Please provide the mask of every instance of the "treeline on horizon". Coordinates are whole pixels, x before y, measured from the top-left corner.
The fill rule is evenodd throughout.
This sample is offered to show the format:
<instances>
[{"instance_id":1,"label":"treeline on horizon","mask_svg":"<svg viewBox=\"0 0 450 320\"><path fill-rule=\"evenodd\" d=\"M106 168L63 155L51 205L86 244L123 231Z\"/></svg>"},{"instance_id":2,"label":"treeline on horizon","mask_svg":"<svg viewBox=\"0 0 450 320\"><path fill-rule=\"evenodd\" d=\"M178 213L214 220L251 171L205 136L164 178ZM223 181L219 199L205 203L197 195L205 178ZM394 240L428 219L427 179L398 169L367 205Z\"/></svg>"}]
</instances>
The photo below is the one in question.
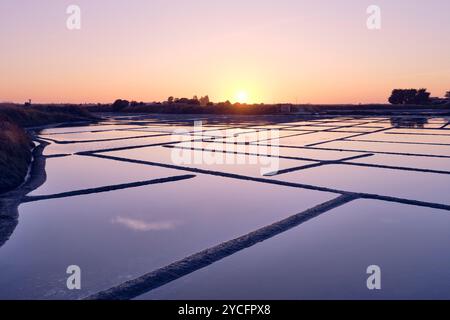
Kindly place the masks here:
<instances>
[{"instance_id":1,"label":"treeline on horizon","mask_svg":"<svg viewBox=\"0 0 450 320\"><path fill-rule=\"evenodd\" d=\"M391 94L388 100L390 104L397 105L439 105L449 103L450 99L450 91L447 91L444 98L435 97L431 97L431 93L427 91L427 89L423 88L421 89L394 89Z\"/></svg>"},{"instance_id":2,"label":"treeline on horizon","mask_svg":"<svg viewBox=\"0 0 450 320\"><path fill-rule=\"evenodd\" d=\"M250 104L232 103L228 101L215 103L211 101L207 95L199 98L195 95L192 99L186 98L176 98L172 96L165 101L161 102L141 102L118 99L112 103L84 104L32 104L31 101L26 102L24 106L32 109L37 106L41 108L64 107L80 107L85 110L92 112L155 113L178 114L214 114L259 115L280 114L296 112L320 112L324 110L346 110L361 111L375 109L386 109L387 111L393 106L403 108L419 109L425 107L446 108L450 107L450 91L446 92L444 98L434 97L425 89L394 89L388 99L390 104L296 104L289 103L269 104ZM0 104L0 107L6 105L11 105L20 106L16 104Z\"/></svg>"},{"instance_id":3,"label":"treeline on horizon","mask_svg":"<svg viewBox=\"0 0 450 320\"><path fill-rule=\"evenodd\" d=\"M275 114L280 112L280 107L284 104L248 104L232 103L229 101L214 103L210 101L208 96L197 98L195 95L192 99L184 98L179 98L169 97L165 102L158 102L146 103L119 99L109 106L112 112L131 112L154 113L185 113L196 114L201 113L208 114L250 114L254 115L263 114ZM95 110L95 108L90 108L91 112ZM99 111L103 108L100 106Z\"/></svg>"},{"instance_id":4,"label":"treeline on horizon","mask_svg":"<svg viewBox=\"0 0 450 320\"><path fill-rule=\"evenodd\" d=\"M296 105L288 103L284 104L250 104L232 103L228 101L216 103L210 101L209 96L199 97L195 96L191 99L187 98L175 98L172 96L163 102L158 102L146 103L119 99L109 106L113 112L134 112L167 113L183 113L242 114L249 114L253 115L264 114L273 114L299 111L300 109L312 111L319 108L330 107L330 105L318 105L310 104ZM446 93L444 98L431 97L431 93L424 89L394 89L388 100L391 105L399 106L397 105L421 107L433 105L434 106L443 106L450 103L450 90ZM351 105L336 105L333 107L346 107L350 109L364 107L369 109L372 108L390 106L381 104Z\"/></svg>"}]
</instances>

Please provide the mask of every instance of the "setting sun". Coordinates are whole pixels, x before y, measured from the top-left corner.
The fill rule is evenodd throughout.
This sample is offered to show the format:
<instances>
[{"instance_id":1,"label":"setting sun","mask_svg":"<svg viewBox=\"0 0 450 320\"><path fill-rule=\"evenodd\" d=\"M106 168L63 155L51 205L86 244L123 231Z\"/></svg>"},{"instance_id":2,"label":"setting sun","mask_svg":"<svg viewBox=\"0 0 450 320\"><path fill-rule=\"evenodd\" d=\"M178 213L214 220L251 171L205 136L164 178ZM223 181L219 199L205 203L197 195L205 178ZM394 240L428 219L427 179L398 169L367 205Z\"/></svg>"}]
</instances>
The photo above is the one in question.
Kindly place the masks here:
<instances>
[{"instance_id":1,"label":"setting sun","mask_svg":"<svg viewBox=\"0 0 450 320\"><path fill-rule=\"evenodd\" d=\"M236 93L235 98L236 102L241 103L248 103L249 97L247 92L245 91L240 91Z\"/></svg>"},{"instance_id":2,"label":"setting sun","mask_svg":"<svg viewBox=\"0 0 450 320\"><path fill-rule=\"evenodd\" d=\"M0 179L0 302L15 311L14 301L148 301L153 312L193 319L244 317L277 318L297 312L308 301L345 301L450 301L450 245L450 171L450 0L340 0L235 0L221 1L199 0L108 0L0 0Z\"/></svg>"}]
</instances>

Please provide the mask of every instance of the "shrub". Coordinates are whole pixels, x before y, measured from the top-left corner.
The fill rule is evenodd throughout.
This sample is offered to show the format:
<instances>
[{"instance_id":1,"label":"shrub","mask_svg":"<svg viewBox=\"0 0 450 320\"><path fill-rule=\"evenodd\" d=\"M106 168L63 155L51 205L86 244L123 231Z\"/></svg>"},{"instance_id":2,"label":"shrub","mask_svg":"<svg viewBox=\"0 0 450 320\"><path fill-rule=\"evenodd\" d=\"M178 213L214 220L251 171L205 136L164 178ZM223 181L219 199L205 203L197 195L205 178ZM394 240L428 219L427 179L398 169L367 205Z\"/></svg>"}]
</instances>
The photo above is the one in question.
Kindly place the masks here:
<instances>
[{"instance_id":1,"label":"shrub","mask_svg":"<svg viewBox=\"0 0 450 320\"><path fill-rule=\"evenodd\" d=\"M402 105L421 104L428 104L430 101L430 93L425 89L394 89L389 99L390 103L395 105L404 104Z\"/></svg>"},{"instance_id":2,"label":"shrub","mask_svg":"<svg viewBox=\"0 0 450 320\"><path fill-rule=\"evenodd\" d=\"M28 167L31 161L31 152L32 144L31 140L24 130L17 125L10 122L1 117L0 118L0 193L2 193L12 189L20 185L24 180L28 171Z\"/></svg>"},{"instance_id":3,"label":"shrub","mask_svg":"<svg viewBox=\"0 0 450 320\"><path fill-rule=\"evenodd\" d=\"M123 100L119 99L115 101L112 106L113 111L117 111L115 112L121 111L126 108L129 107L130 103L129 101L125 100Z\"/></svg>"}]
</instances>

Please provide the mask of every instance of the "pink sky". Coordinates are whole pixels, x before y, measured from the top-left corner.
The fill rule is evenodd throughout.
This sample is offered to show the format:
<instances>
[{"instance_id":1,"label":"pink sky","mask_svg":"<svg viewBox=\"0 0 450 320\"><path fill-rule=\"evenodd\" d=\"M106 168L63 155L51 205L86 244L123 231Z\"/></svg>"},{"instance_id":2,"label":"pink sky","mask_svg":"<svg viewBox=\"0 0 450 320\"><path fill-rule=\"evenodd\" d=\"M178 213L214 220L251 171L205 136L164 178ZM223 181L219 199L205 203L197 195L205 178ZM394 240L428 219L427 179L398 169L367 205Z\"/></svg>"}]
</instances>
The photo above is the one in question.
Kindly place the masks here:
<instances>
[{"instance_id":1,"label":"pink sky","mask_svg":"<svg viewBox=\"0 0 450 320\"><path fill-rule=\"evenodd\" d=\"M36 102L110 102L118 98L145 101L165 100L170 94L177 97L209 94L213 101L235 100L239 92L245 92L250 102L344 103L385 102L392 88L426 87L436 96L442 96L450 87L450 19L450 0L378 0L374 1L354 0L333 1L273 0L135 0L131 1L119 0L1 0L0 5L0 101L23 102L30 99ZM367 7L372 4L380 5L382 15L382 28L377 32L366 28ZM66 7L76 3L81 9L81 30L69 31L66 27Z\"/></svg>"}]
</instances>

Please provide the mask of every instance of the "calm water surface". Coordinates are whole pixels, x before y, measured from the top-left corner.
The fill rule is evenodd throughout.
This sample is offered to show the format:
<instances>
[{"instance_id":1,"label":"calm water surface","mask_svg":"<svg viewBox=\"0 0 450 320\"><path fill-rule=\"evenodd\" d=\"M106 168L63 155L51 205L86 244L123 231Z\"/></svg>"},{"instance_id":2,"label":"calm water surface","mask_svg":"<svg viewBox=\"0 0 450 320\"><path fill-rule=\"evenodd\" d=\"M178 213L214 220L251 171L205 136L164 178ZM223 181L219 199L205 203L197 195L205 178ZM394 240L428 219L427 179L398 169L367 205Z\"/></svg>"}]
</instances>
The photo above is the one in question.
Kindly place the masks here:
<instances>
[{"instance_id":1,"label":"calm water surface","mask_svg":"<svg viewBox=\"0 0 450 320\"><path fill-rule=\"evenodd\" d=\"M340 191L372 194L426 202L422 207L378 200L354 200L283 233L143 295L139 299L418 299L423 298L450 299L450 210L432 208L449 205L450 174L450 129L443 129L449 119L392 119L380 117L355 118L345 117L273 123L217 117L208 119L201 130L191 125L205 116L189 119L135 116L131 117L111 117L98 125L48 129L42 132L42 138L55 139L45 150L46 155L67 155L46 160L47 181L29 196L49 196L60 193L193 174L191 179L120 190L24 203L19 208L19 222L11 237L0 249L0 299L78 299L148 273L203 250L247 234L338 197ZM158 144L209 149L208 158L221 158L224 142L232 142L238 136L248 139L253 145L232 145L235 149L227 155L257 151L252 163L174 163L173 154L182 150L149 144ZM289 171L265 179L328 188L328 192L264 183L245 178L262 178L262 167L271 165L268 146L274 143L263 138L262 131L280 129L279 154L292 159L279 159L276 169ZM368 265L379 265L382 269L382 291L369 291L366 286ZM68 291L66 267L77 264L82 269L82 290ZM106 157L118 157L129 162L75 154L79 152L123 148L98 153ZM361 165L355 166L339 161L356 155L364 157L347 161ZM219 173L238 174L242 179L221 177ZM155 162L162 166L132 163L132 161ZM184 134L170 135L174 129L184 130ZM196 169L211 171L215 174L197 173ZM201 151L192 151L191 157L202 155ZM164 168L166 164L182 166L177 168ZM196 132L187 139L185 132ZM440 171L426 173L420 169Z\"/></svg>"}]
</instances>

